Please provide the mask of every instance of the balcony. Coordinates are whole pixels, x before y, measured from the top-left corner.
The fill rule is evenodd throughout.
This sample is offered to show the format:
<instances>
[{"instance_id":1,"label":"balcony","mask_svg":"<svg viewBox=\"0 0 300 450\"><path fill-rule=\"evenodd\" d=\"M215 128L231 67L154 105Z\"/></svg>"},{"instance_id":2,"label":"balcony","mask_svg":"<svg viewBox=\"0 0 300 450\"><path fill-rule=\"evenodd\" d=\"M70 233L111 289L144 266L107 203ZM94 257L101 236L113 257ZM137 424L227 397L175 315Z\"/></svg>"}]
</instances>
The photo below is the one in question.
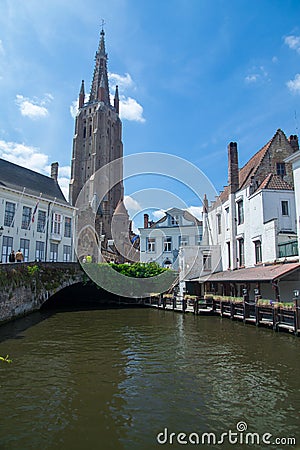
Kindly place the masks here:
<instances>
[{"instance_id":1,"label":"balcony","mask_svg":"<svg viewBox=\"0 0 300 450\"><path fill-rule=\"evenodd\" d=\"M278 244L279 254L279 258L289 257L294 256L298 256L299 252L298 251L298 244L297 240L291 240L291 241L284 243Z\"/></svg>"}]
</instances>

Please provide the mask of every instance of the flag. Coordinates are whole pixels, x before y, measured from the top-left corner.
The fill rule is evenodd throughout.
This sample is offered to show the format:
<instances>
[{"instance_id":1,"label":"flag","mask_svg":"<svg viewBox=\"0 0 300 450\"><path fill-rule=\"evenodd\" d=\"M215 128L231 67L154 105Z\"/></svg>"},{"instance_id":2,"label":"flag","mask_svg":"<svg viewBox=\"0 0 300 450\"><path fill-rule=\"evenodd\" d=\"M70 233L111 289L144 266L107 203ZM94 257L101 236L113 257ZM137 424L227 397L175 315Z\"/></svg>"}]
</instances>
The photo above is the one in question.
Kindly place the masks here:
<instances>
[{"instance_id":1,"label":"flag","mask_svg":"<svg viewBox=\"0 0 300 450\"><path fill-rule=\"evenodd\" d=\"M34 210L32 214L32 218L31 219L32 223L34 223L36 211L37 211L40 200L41 199L42 193L41 193L39 198L35 206Z\"/></svg>"}]
</instances>

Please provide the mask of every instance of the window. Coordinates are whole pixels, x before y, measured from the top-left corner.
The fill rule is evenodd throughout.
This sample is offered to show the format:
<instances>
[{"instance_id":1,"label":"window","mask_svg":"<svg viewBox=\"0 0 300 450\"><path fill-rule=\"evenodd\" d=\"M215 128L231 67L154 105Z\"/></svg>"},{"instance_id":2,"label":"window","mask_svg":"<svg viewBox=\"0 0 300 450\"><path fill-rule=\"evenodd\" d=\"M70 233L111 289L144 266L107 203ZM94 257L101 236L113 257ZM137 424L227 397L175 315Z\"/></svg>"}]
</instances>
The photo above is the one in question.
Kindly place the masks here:
<instances>
[{"instance_id":1,"label":"window","mask_svg":"<svg viewBox=\"0 0 300 450\"><path fill-rule=\"evenodd\" d=\"M177 216L173 217L172 215L171 217L171 225L178 225L179 223L179 217Z\"/></svg>"},{"instance_id":2,"label":"window","mask_svg":"<svg viewBox=\"0 0 300 450\"><path fill-rule=\"evenodd\" d=\"M147 251L150 252L155 252L155 238L147 238Z\"/></svg>"},{"instance_id":3,"label":"window","mask_svg":"<svg viewBox=\"0 0 300 450\"><path fill-rule=\"evenodd\" d=\"M211 255L209 254L204 254L203 257L203 270L207 271L211 270Z\"/></svg>"},{"instance_id":4,"label":"window","mask_svg":"<svg viewBox=\"0 0 300 450\"><path fill-rule=\"evenodd\" d=\"M71 246L65 245L63 247L63 260L64 262L68 262L71 261Z\"/></svg>"},{"instance_id":5,"label":"window","mask_svg":"<svg viewBox=\"0 0 300 450\"><path fill-rule=\"evenodd\" d=\"M228 206L225 210L225 214L226 228L228 231L229 227L229 208Z\"/></svg>"},{"instance_id":6,"label":"window","mask_svg":"<svg viewBox=\"0 0 300 450\"><path fill-rule=\"evenodd\" d=\"M54 243L50 243L50 262L57 262L58 258L58 244Z\"/></svg>"},{"instance_id":7,"label":"window","mask_svg":"<svg viewBox=\"0 0 300 450\"><path fill-rule=\"evenodd\" d=\"M71 236L71 218L67 217L65 219L64 236L70 238Z\"/></svg>"},{"instance_id":8,"label":"window","mask_svg":"<svg viewBox=\"0 0 300 450\"><path fill-rule=\"evenodd\" d=\"M281 201L281 205L282 215L284 216L288 216L289 214L289 205L288 201Z\"/></svg>"},{"instance_id":9,"label":"window","mask_svg":"<svg viewBox=\"0 0 300 450\"><path fill-rule=\"evenodd\" d=\"M196 236L195 239L195 243L197 246L201 245L202 239L202 234L200 234Z\"/></svg>"},{"instance_id":10,"label":"window","mask_svg":"<svg viewBox=\"0 0 300 450\"><path fill-rule=\"evenodd\" d=\"M9 260L9 255L11 252L13 248L13 238L9 236L3 236L2 245L2 255L1 262L4 263L8 262Z\"/></svg>"},{"instance_id":11,"label":"window","mask_svg":"<svg viewBox=\"0 0 300 450\"><path fill-rule=\"evenodd\" d=\"M179 247L182 246L188 246L189 244L189 237L187 236L179 236Z\"/></svg>"},{"instance_id":12,"label":"window","mask_svg":"<svg viewBox=\"0 0 300 450\"><path fill-rule=\"evenodd\" d=\"M286 174L285 165L285 163L281 162L282 163L277 163L276 166L277 175L281 176L282 177Z\"/></svg>"},{"instance_id":13,"label":"window","mask_svg":"<svg viewBox=\"0 0 300 450\"><path fill-rule=\"evenodd\" d=\"M164 252L171 252L172 250L172 237L165 237L164 240Z\"/></svg>"},{"instance_id":14,"label":"window","mask_svg":"<svg viewBox=\"0 0 300 450\"><path fill-rule=\"evenodd\" d=\"M45 243L41 241L36 241L36 250L35 257L36 261L44 261L45 254L44 253Z\"/></svg>"},{"instance_id":15,"label":"window","mask_svg":"<svg viewBox=\"0 0 300 450\"><path fill-rule=\"evenodd\" d=\"M255 250L255 260L256 264L262 262L262 257L261 242L262 241L258 240L254 242Z\"/></svg>"},{"instance_id":16,"label":"window","mask_svg":"<svg viewBox=\"0 0 300 450\"><path fill-rule=\"evenodd\" d=\"M46 212L44 211L39 210L38 213L37 228L37 232L45 233L46 219Z\"/></svg>"},{"instance_id":17,"label":"window","mask_svg":"<svg viewBox=\"0 0 300 450\"><path fill-rule=\"evenodd\" d=\"M221 223L221 214L217 214L217 233L220 234L221 234L222 230Z\"/></svg>"},{"instance_id":18,"label":"window","mask_svg":"<svg viewBox=\"0 0 300 450\"><path fill-rule=\"evenodd\" d=\"M238 220L238 225L239 225L244 223L244 213L243 202L241 199L240 202L239 200L237 204Z\"/></svg>"},{"instance_id":19,"label":"window","mask_svg":"<svg viewBox=\"0 0 300 450\"><path fill-rule=\"evenodd\" d=\"M31 218L31 214L32 208L25 206L23 206L22 221L21 228L24 229L28 229L30 224ZM24 259L25 261L25 256Z\"/></svg>"},{"instance_id":20,"label":"window","mask_svg":"<svg viewBox=\"0 0 300 450\"><path fill-rule=\"evenodd\" d=\"M4 222L4 226L12 227L13 226L15 211L15 203L7 202L6 201L5 209Z\"/></svg>"},{"instance_id":21,"label":"window","mask_svg":"<svg viewBox=\"0 0 300 450\"><path fill-rule=\"evenodd\" d=\"M227 253L228 265L228 269L232 268L231 267L231 249L230 242L227 242Z\"/></svg>"},{"instance_id":22,"label":"window","mask_svg":"<svg viewBox=\"0 0 300 450\"><path fill-rule=\"evenodd\" d=\"M239 261L239 267L243 267L245 265L244 250L244 239L242 238L238 240L239 248L238 247Z\"/></svg>"},{"instance_id":23,"label":"window","mask_svg":"<svg viewBox=\"0 0 300 450\"><path fill-rule=\"evenodd\" d=\"M27 239L20 239L20 249L23 254L24 258L24 262L28 262L29 258L29 249L30 241Z\"/></svg>"},{"instance_id":24,"label":"window","mask_svg":"<svg viewBox=\"0 0 300 450\"><path fill-rule=\"evenodd\" d=\"M54 234L58 234L58 236L61 232L61 215L57 213L53 213L52 216L52 227L51 232Z\"/></svg>"}]
</instances>

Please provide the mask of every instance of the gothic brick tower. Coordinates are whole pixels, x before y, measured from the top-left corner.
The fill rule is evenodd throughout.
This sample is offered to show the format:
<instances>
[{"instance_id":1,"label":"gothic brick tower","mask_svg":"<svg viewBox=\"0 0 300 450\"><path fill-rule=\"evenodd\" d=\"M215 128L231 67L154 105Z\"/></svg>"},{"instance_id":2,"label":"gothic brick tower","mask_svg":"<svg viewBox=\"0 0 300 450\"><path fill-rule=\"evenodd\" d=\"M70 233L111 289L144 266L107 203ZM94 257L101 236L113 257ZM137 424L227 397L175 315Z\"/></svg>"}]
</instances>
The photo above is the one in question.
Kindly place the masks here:
<instances>
[{"instance_id":1,"label":"gothic brick tower","mask_svg":"<svg viewBox=\"0 0 300 450\"><path fill-rule=\"evenodd\" d=\"M114 101L114 106L111 105L107 70L107 54L105 50L105 32L101 29L99 45L95 58L95 65L89 100L85 101L84 81L82 81L79 97L79 109L76 117L71 166L71 178L69 192L70 204L75 205L79 193L86 182L98 169L123 156L122 131L122 125L119 115L119 105L118 86L116 86ZM97 212L96 227L99 234L104 234L106 243L111 237L111 227L112 217L119 202L123 200L123 166L121 162L113 171L118 171L117 177L120 181L111 188L102 200ZM111 186L110 179L114 176L108 171L107 185ZM97 198L97 192L92 192L90 198Z\"/></svg>"}]
</instances>

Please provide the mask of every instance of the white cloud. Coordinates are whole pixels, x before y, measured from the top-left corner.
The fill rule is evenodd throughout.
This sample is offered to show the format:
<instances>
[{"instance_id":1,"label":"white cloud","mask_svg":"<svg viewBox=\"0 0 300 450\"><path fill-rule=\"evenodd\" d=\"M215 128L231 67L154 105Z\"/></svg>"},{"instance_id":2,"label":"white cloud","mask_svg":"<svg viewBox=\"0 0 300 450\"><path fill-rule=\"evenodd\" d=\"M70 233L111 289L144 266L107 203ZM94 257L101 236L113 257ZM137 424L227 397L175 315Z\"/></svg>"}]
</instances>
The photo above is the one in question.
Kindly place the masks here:
<instances>
[{"instance_id":1,"label":"white cloud","mask_svg":"<svg viewBox=\"0 0 300 450\"><path fill-rule=\"evenodd\" d=\"M294 93L300 93L300 74L296 74L294 80L289 80L286 84L289 90Z\"/></svg>"},{"instance_id":2,"label":"white cloud","mask_svg":"<svg viewBox=\"0 0 300 450\"><path fill-rule=\"evenodd\" d=\"M125 195L124 198L124 203L127 210L135 212L139 211L143 208L141 206L135 199L128 195Z\"/></svg>"},{"instance_id":3,"label":"white cloud","mask_svg":"<svg viewBox=\"0 0 300 450\"><path fill-rule=\"evenodd\" d=\"M125 73L125 76L120 75L115 73L109 73L108 76L110 81L112 85L118 85L119 89L121 92L126 89L134 86L134 83L130 75L131 74Z\"/></svg>"},{"instance_id":4,"label":"white cloud","mask_svg":"<svg viewBox=\"0 0 300 450\"><path fill-rule=\"evenodd\" d=\"M5 55L5 52L2 40L0 40L0 55Z\"/></svg>"},{"instance_id":5,"label":"white cloud","mask_svg":"<svg viewBox=\"0 0 300 450\"><path fill-rule=\"evenodd\" d=\"M186 209L186 210L196 218L200 220L202 220L202 213L203 209L202 206L191 206Z\"/></svg>"},{"instance_id":6,"label":"white cloud","mask_svg":"<svg viewBox=\"0 0 300 450\"><path fill-rule=\"evenodd\" d=\"M123 119L131 121L135 121L143 123L145 122L145 118L143 116L143 107L134 99L130 97L126 97L122 95L121 97L120 95L120 118Z\"/></svg>"},{"instance_id":7,"label":"white cloud","mask_svg":"<svg viewBox=\"0 0 300 450\"><path fill-rule=\"evenodd\" d=\"M152 212L152 216L157 220L158 220L165 216L165 211L160 209L161 210L157 210Z\"/></svg>"},{"instance_id":8,"label":"white cloud","mask_svg":"<svg viewBox=\"0 0 300 450\"><path fill-rule=\"evenodd\" d=\"M245 79L246 83L255 83L257 81L258 75L256 74L251 74L253 75L249 75L245 77Z\"/></svg>"},{"instance_id":9,"label":"white cloud","mask_svg":"<svg viewBox=\"0 0 300 450\"><path fill-rule=\"evenodd\" d=\"M9 142L0 140L0 157L6 160L45 175L50 176L51 170L51 165L49 165L48 156L42 152L37 148L14 142ZM67 200L68 198L68 194L70 171L70 166L63 166L59 168L59 175L58 182Z\"/></svg>"},{"instance_id":10,"label":"white cloud","mask_svg":"<svg viewBox=\"0 0 300 450\"><path fill-rule=\"evenodd\" d=\"M277 56L273 56L272 59L272 63L274 63L274 64L278 63L278 57Z\"/></svg>"},{"instance_id":11,"label":"white cloud","mask_svg":"<svg viewBox=\"0 0 300 450\"><path fill-rule=\"evenodd\" d=\"M109 73L110 84L115 85L117 84L119 88L120 112L120 118L126 120L140 122L142 123L145 122L145 118L143 116L143 107L133 98L124 94L126 90L134 88L134 83L130 75L127 72L124 76L114 73ZM70 113L74 120L78 111L78 98L74 100L70 106ZM110 93L110 99L112 105L115 93L113 88ZM88 102L89 96L87 93L85 97L85 102Z\"/></svg>"},{"instance_id":12,"label":"white cloud","mask_svg":"<svg viewBox=\"0 0 300 450\"><path fill-rule=\"evenodd\" d=\"M76 116L78 111L78 98L75 100L74 100L70 106L70 113L73 119L75 119Z\"/></svg>"},{"instance_id":13,"label":"white cloud","mask_svg":"<svg viewBox=\"0 0 300 450\"><path fill-rule=\"evenodd\" d=\"M36 98L32 99L27 98L20 94L16 95L16 103L19 107L19 109L22 115L28 117L32 119L36 119L41 118L48 116L49 112L45 105L46 105L53 100L52 95L47 93L44 98L40 100Z\"/></svg>"},{"instance_id":14,"label":"white cloud","mask_svg":"<svg viewBox=\"0 0 300 450\"><path fill-rule=\"evenodd\" d=\"M265 69L264 66L261 66L257 67L257 66L252 69L253 72L245 77L245 79L244 79L247 84L255 83L261 81L259 82L267 81L265 80L270 81L268 78L268 73Z\"/></svg>"},{"instance_id":15,"label":"white cloud","mask_svg":"<svg viewBox=\"0 0 300 450\"><path fill-rule=\"evenodd\" d=\"M297 51L299 54L300 52L300 36L299 36L289 35L291 36L286 36L284 39L285 44L289 46L289 48L290 48Z\"/></svg>"}]
</instances>

